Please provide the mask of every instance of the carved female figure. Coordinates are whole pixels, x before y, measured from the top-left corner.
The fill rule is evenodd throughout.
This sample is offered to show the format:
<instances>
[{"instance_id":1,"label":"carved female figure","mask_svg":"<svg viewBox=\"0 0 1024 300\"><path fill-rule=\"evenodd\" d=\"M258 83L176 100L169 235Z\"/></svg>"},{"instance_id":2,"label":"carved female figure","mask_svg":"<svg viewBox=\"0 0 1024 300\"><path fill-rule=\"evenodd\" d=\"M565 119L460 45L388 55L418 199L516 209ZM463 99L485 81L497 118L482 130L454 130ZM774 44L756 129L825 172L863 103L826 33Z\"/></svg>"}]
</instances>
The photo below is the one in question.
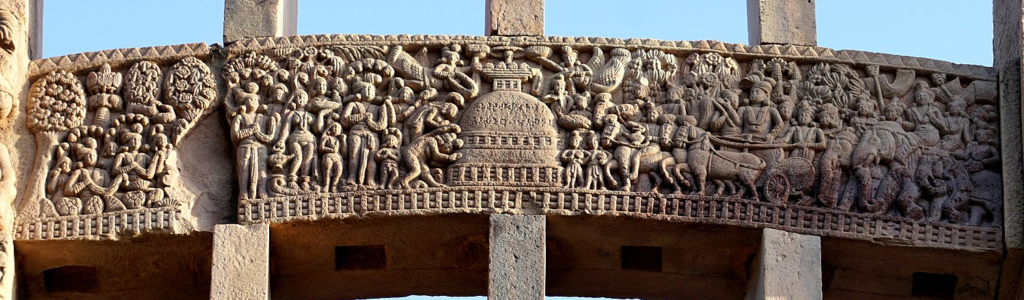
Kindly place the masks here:
<instances>
[{"instance_id":1,"label":"carved female figure","mask_svg":"<svg viewBox=\"0 0 1024 300\"><path fill-rule=\"evenodd\" d=\"M142 141L141 133L143 129L141 124L135 123L129 129L121 132L121 141L124 146L119 150L113 161L112 175L125 177L124 181L128 190L145 190L149 188L152 182L150 180L154 174L150 172L155 165L151 164L149 155L140 152Z\"/></svg>"},{"instance_id":2,"label":"carved female figure","mask_svg":"<svg viewBox=\"0 0 1024 300\"><path fill-rule=\"evenodd\" d=\"M334 122L330 122L327 126L324 134L321 138L319 149L320 154L323 155L324 177L323 189L327 192L337 192L339 189L339 185L345 185L342 178L343 168L344 163L341 152L345 147L343 144L346 138L342 130L340 123Z\"/></svg>"},{"instance_id":3,"label":"carved female figure","mask_svg":"<svg viewBox=\"0 0 1024 300\"><path fill-rule=\"evenodd\" d=\"M256 112L259 106L257 97L245 97L243 102L239 103L235 116L231 120L231 139L237 146L238 174L240 189L240 198L245 199L250 199L258 197L258 189L261 166L264 154L260 153L266 144L271 142L276 135L277 122L279 117L275 115L270 119L269 133L264 133L258 116ZM248 83L253 86L256 83Z\"/></svg>"},{"instance_id":4,"label":"carved female figure","mask_svg":"<svg viewBox=\"0 0 1024 300\"><path fill-rule=\"evenodd\" d=\"M308 190L317 183L311 181L311 177L317 177L317 168L316 146L316 138L311 131L310 124L315 122L314 117L310 112L305 110L309 100L308 95L304 90L296 90L291 99L286 113L283 119L284 123L278 143L286 148L294 157L288 170L288 184L293 188L300 188L304 190Z\"/></svg>"},{"instance_id":5,"label":"carved female figure","mask_svg":"<svg viewBox=\"0 0 1024 300\"><path fill-rule=\"evenodd\" d=\"M71 172L72 161L69 157L63 156L58 156L58 160L56 166L49 173L47 179L46 191L52 201L55 203L64 196L60 189L66 186Z\"/></svg>"},{"instance_id":6,"label":"carved female figure","mask_svg":"<svg viewBox=\"0 0 1024 300\"><path fill-rule=\"evenodd\" d=\"M348 138L349 169L348 183L371 188L376 187L376 164L373 158L374 153L379 146L378 132L384 131L390 121L387 116L394 115L392 105L379 106L372 104L373 98L354 97L351 102L347 103L341 115L343 125L350 128ZM366 89L376 89L371 84ZM392 111L387 113L387 107L391 107ZM365 83L357 78L356 83ZM354 87L361 84L353 84Z\"/></svg>"},{"instance_id":7,"label":"carved female figure","mask_svg":"<svg viewBox=\"0 0 1024 300\"><path fill-rule=\"evenodd\" d=\"M171 182L167 182L167 172L166 161L170 155L171 147L168 136L164 132L164 127L158 124L153 127L153 133L151 137L151 143L154 147L154 151L148 172L152 180L155 184L155 188L150 193L148 200L152 206L168 206L173 204L165 200L165 192L163 188L168 186Z\"/></svg>"}]
</instances>

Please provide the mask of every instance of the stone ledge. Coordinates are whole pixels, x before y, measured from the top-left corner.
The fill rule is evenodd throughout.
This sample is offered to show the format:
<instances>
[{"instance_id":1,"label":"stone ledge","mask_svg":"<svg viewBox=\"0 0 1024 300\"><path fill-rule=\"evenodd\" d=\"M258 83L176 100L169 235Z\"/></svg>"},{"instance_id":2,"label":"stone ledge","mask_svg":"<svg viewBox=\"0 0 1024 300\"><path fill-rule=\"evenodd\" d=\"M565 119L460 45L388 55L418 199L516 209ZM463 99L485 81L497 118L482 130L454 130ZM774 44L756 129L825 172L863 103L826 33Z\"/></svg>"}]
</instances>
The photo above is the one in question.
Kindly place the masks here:
<instances>
[{"instance_id":1,"label":"stone ledge","mask_svg":"<svg viewBox=\"0 0 1024 300\"><path fill-rule=\"evenodd\" d=\"M28 76L31 79L52 71L61 70L73 72L94 68L106 63L115 68L144 60L150 60L159 64L163 61L169 61L181 59L187 57L195 57L205 61L211 54L210 46L205 43L190 43L185 44L136 48L122 48L80 53L34 60L29 63Z\"/></svg>"},{"instance_id":2,"label":"stone ledge","mask_svg":"<svg viewBox=\"0 0 1024 300\"><path fill-rule=\"evenodd\" d=\"M976 227L927 222L915 222L909 219L860 213L845 213L819 208L745 200L738 198L603 191L599 194L589 190L553 188L495 188L485 191L480 189L451 187L388 191L369 191L242 200L239 206L239 222L243 224L265 223L408 215L428 215L454 213L492 214L509 212L522 213L540 213L554 215L595 215L650 218L671 222L726 225L754 228L770 228L805 234L864 240L899 246L924 247L981 252L1002 250L1002 233L999 227Z\"/></svg>"},{"instance_id":3,"label":"stone ledge","mask_svg":"<svg viewBox=\"0 0 1024 300\"><path fill-rule=\"evenodd\" d=\"M178 221L181 212L179 207L165 207L161 208L136 209L119 211L87 216L63 216L24 220L15 225L15 238L19 240L44 240L77 239L97 240L114 239L131 233L156 232L162 231L176 232L179 226Z\"/></svg>"}]
</instances>

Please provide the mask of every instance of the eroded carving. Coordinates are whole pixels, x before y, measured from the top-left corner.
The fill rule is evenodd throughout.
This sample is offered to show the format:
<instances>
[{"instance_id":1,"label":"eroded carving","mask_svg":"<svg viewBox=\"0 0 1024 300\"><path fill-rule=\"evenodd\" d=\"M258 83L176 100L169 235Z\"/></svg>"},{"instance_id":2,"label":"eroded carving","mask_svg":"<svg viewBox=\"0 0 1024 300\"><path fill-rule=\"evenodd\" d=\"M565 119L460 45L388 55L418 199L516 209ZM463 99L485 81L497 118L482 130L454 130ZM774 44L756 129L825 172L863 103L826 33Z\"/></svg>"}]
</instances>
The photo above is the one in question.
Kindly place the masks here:
<instances>
[{"instance_id":1,"label":"eroded carving","mask_svg":"<svg viewBox=\"0 0 1024 300\"><path fill-rule=\"evenodd\" d=\"M988 82L936 73L831 62L805 62L776 57L738 59L719 52L671 53L656 49L530 45L499 45L465 42L439 46L404 44L400 46L327 46L244 53L228 62L223 75L229 84L228 109L238 147L243 200L289 196L344 195L382 189L397 190L483 186L547 187L599 194L604 190L700 197L725 197L855 213L903 217L914 222L933 222L973 226L999 226L998 195L972 193L980 187L998 185L995 103Z\"/></svg>"},{"instance_id":2,"label":"eroded carving","mask_svg":"<svg viewBox=\"0 0 1024 300\"><path fill-rule=\"evenodd\" d=\"M928 60L889 60L881 65L850 56L858 53L817 49L732 46L740 56L726 50L731 46L713 42L650 47L589 40L576 47L550 41L501 43L463 37L446 42L361 42L354 35L349 42L306 44L298 40L276 40L283 47L242 42L221 73L227 84L225 106L239 160L240 219L249 222L270 218L315 217L382 210L481 206L480 201L490 201L491 208L555 208L529 194L542 190L548 195L603 196L659 195L678 202L718 199L812 212L830 212L875 220L983 229L1000 223L998 130L994 86L984 69L958 67L947 70L919 66ZM556 208L586 212L608 210L607 206L587 200ZM514 204L476 193L495 189L518 193ZM421 195L420 199L396 203L379 195ZM135 177L149 177L148 169L136 168ZM185 111L163 108L172 117Z\"/></svg>"},{"instance_id":3,"label":"eroded carving","mask_svg":"<svg viewBox=\"0 0 1024 300\"><path fill-rule=\"evenodd\" d=\"M174 231L177 226L175 216L188 198L174 189L177 183L175 146L218 97L217 87L212 72L204 62L192 56L162 67L152 61L140 61L123 70L116 70L106 63L82 75L60 70L48 73L35 81L30 88L27 127L35 135L38 149L33 175L18 214L18 235L24 238L68 238L55 234L53 222L68 220L91 223L87 230L73 234L85 236L115 236L130 230L162 229ZM146 219L129 227L124 223L117 224L106 218L127 220L128 216Z\"/></svg>"}]
</instances>

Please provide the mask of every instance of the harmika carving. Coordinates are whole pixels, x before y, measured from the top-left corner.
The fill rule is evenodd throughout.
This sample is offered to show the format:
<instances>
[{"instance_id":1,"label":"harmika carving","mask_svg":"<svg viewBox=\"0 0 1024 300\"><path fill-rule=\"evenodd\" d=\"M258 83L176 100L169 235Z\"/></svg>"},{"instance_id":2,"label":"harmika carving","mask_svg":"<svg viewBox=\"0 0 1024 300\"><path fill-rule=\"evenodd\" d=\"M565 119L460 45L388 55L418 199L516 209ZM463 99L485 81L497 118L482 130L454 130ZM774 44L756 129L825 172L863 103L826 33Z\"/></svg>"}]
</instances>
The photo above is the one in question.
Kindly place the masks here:
<instances>
[{"instance_id":1,"label":"harmika carving","mask_svg":"<svg viewBox=\"0 0 1024 300\"><path fill-rule=\"evenodd\" d=\"M741 61L715 52L669 53L659 50L594 47L590 48L455 43L444 46L327 46L244 53L230 60L222 72L229 89L226 105L238 154L241 196L246 202L285 196L340 196L357 191L490 186L559 188L568 191L618 191L737 198L847 212L894 216L915 220L977 226L999 225L1001 196L997 192L971 193L981 188L999 185L995 102L990 92L980 92L989 84L935 73L920 78L916 71L826 62L804 64L777 57Z\"/></svg>"},{"instance_id":2,"label":"harmika carving","mask_svg":"<svg viewBox=\"0 0 1024 300\"><path fill-rule=\"evenodd\" d=\"M60 70L49 73L36 80L30 88L27 127L35 134L38 148L34 175L19 213L19 225L26 232L44 231L45 220L78 216L85 218L106 214L158 213L167 210L177 211L182 198L168 189L176 184L174 160L175 146L218 97L214 76L205 62L193 57L188 57L167 68L167 72L153 61L139 61L125 71L115 71L107 63L88 73L83 87L80 75ZM175 227L161 222L155 226L166 229ZM151 226L147 220L142 225Z\"/></svg>"}]
</instances>

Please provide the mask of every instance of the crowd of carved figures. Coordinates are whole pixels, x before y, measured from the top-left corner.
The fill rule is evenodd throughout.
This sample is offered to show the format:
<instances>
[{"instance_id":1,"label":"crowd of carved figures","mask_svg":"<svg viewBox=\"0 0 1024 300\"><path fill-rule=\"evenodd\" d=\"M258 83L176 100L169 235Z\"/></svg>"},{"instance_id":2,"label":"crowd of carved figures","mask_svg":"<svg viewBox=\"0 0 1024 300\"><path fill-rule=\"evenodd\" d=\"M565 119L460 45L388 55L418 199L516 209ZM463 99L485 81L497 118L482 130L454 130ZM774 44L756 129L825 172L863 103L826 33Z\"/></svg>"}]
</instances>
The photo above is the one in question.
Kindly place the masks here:
<instances>
[{"instance_id":1,"label":"crowd of carved figures","mask_svg":"<svg viewBox=\"0 0 1024 300\"><path fill-rule=\"evenodd\" d=\"M751 59L743 62L715 53L670 54L663 51L535 46L524 47L453 44L435 48L347 46L276 50L271 53L246 53L230 60L222 71L229 92L225 101L232 139L236 146L242 199L379 189L402 189L445 186L444 168L460 159L460 114L487 88L482 70L495 67L531 69L532 75L523 88L551 109L560 136L561 187L575 190L648 192L743 198L848 211L900 216L918 220L976 225L999 224L1001 195L977 190L998 190L1000 179L996 106L993 97L979 96L971 82L941 73L923 74L910 70L828 63L799 64L779 58Z\"/></svg>"},{"instance_id":2,"label":"crowd of carved figures","mask_svg":"<svg viewBox=\"0 0 1024 300\"><path fill-rule=\"evenodd\" d=\"M112 70L110 65L105 64L84 76L85 84L74 74L64 71L51 72L36 80L30 89L27 126L35 134L40 155L51 158L45 166L37 174L45 174L45 187L34 201L39 201L37 216L45 217L94 214L125 210L175 206L178 200L166 190L171 184L169 160L176 145L187 131L218 98L217 86L211 71L204 61L189 57L171 66L166 72L156 63L143 61L133 64L124 73Z\"/></svg>"},{"instance_id":3,"label":"crowd of carved figures","mask_svg":"<svg viewBox=\"0 0 1024 300\"><path fill-rule=\"evenodd\" d=\"M453 152L463 144L457 137L461 128L453 120L462 106L479 92L478 83L465 74L457 45L445 50L431 71L436 77L433 82L420 77L426 71L415 58L398 47L388 50L376 47L312 48L279 51L279 62L264 55L249 53L229 61L222 72L229 90L225 101L232 139L237 147L238 172L241 198L248 199L321 192L330 193L362 189L428 187L441 186L442 174L438 166L452 163L460 157Z\"/></svg>"},{"instance_id":4,"label":"crowd of carved figures","mask_svg":"<svg viewBox=\"0 0 1024 300\"><path fill-rule=\"evenodd\" d=\"M867 66L860 71L844 64L820 63L804 66L778 58L752 60L744 66L732 58L713 53L687 55L680 63L675 56L659 51L613 49L605 63L601 49L595 48L589 64L581 64L575 50L564 46L562 67L550 68L557 73L548 84L542 98L550 104L567 141L560 157L565 164L565 187L582 189L668 192L753 199L860 212L898 215L918 220L978 225L984 222L999 223L1001 195L975 192L999 186L998 117L994 99L976 96L972 88L940 72L921 79L911 70L896 70L896 76L880 73L879 66Z\"/></svg>"}]
</instances>

